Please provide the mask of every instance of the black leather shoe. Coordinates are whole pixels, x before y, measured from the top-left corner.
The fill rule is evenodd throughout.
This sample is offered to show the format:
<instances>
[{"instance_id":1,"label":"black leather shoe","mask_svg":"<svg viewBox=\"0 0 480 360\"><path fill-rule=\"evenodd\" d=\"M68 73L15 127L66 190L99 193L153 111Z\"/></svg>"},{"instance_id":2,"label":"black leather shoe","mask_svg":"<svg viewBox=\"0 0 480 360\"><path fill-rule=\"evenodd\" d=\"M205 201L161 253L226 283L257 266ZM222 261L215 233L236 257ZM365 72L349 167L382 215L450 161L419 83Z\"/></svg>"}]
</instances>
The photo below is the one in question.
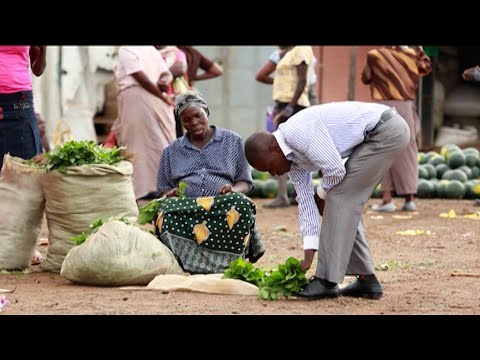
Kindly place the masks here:
<instances>
[{"instance_id":1,"label":"black leather shoe","mask_svg":"<svg viewBox=\"0 0 480 360\"><path fill-rule=\"evenodd\" d=\"M313 278L308 285L307 285L301 290L297 293L295 295L301 298L312 300L326 298L333 298L339 296L339 288L337 284L332 285L334 286L326 286L321 283L326 281L317 278Z\"/></svg>"},{"instance_id":2,"label":"black leather shoe","mask_svg":"<svg viewBox=\"0 0 480 360\"><path fill-rule=\"evenodd\" d=\"M358 277L357 281L341 289L340 290L340 295L345 296L364 298L373 299L378 299L382 297L383 293L383 288L382 286L374 274L362 276Z\"/></svg>"}]
</instances>

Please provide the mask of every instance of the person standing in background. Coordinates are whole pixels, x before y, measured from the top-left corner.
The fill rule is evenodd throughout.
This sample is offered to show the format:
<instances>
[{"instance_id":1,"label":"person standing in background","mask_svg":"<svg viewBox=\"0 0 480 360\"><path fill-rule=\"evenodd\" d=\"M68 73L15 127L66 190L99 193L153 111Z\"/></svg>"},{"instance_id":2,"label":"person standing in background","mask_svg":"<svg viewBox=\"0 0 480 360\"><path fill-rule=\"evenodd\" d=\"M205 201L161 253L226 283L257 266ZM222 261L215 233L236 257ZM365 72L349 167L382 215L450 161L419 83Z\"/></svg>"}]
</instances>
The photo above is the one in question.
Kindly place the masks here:
<instances>
[{"instance_id":1,"label":"person standing in background","mask_svg":"<svg viewBox=\"0 0 480 360\"><path fill-rule=\"evenodd\" d=\"M173 77L159 51L153 46L121 46L119 50L119 63L115 70L115 76L118 86L118 117L111 128L120 146L126 146L129 151L135 154L134 163L133 182L136 199L148 199L156 197L156 175L162 152L176 137L174 114L171 107L173 100L165 92Z\"/></svg>"},{"instance_id":2,"label":"person standing in background","mask_svg":"<svg viewBox=\"0 0 480 360\"><path fill-rule=\"evenodd\" d=\"M188 68L187 69L187 81L191 88L193 88L196 81L210 79L221 76L223 73L223 69L216 63L205 56L198 50L191 46L177 46L180 50L184 52L186 56ZM201 69L205 72L199 74L197 69Z\"/></svg>"},{"instance_id":3,"label":"person standing in background","mask_svg":"<svg viewBox=\"0 0 480 360\"><path fill-rule=\"evenodd\" d=\"M410 130L410 142L408 146L397 158L382 180L381 185L383 193L383 201L381 205L374 204L371 210L383 212L393 212L396 208L392 196L392 192L405 197L405 201L402 207L403 211L416 211L414 196L417 192L418 180L418 165L417 160L418 148L416 140L416 135L420 125L415 103L419 79L431 73L432 69L430 60L420 45L413 48L403 46L391 46L371 50L367 55L367 61L362 73L362 82L370 86L372 99L397 109L399 113L408 123Z\"/></svg>"},{"instance_id":4,"label":"person standing in background","mask_svg":"<svg viewBox=\"0 0 480 360\"><path fill-rule=\"evenodd\" d=\"M0 46L0 170L3 165L3 158L6 153L25 159L29 159L42 152L42 147L37 119L34 108L30 68L35 76L43 75L46 65L46 46Z\"/></svg>"},{"instance_id":5,"label":"person standing in background","mask_svg":"<svg viewBox=\"0 0 480 360\"><path fill-rule=\"evenodd\" d=\"M277 63L276 68L276 72L273 81L273 90L272 94L275 104L273 112L274 120L274 124L276 128L291 116L304 109L310 106L308 95L308 91L309 87L308 83L309 73L313 59L313 52L311 46L280 46L280 52L284 54ZM289 206L291 202L288 198L287 191L287 175L283 174L278 177L279 184L277 197L270 202L263 205L268 208L276 208Z\"/></svg>"},{"instance_id":6,"label":"person standing in background","mask_svg":"<svg viewBox=\"0 0 480 360\"><path fill-rule=\"evenodd\" d=\"M185 78L187 74L188 65L185 53L175 46L155 45L164 59L169 69L173 76L173 79L167 91L168 94L175 96L181 93L189 90L189 86ZM176 134L177 138L183 136L184 132L181 122L176 120ZM173 112L173 105L172 110Z\"/></svg>"}]
</instances>

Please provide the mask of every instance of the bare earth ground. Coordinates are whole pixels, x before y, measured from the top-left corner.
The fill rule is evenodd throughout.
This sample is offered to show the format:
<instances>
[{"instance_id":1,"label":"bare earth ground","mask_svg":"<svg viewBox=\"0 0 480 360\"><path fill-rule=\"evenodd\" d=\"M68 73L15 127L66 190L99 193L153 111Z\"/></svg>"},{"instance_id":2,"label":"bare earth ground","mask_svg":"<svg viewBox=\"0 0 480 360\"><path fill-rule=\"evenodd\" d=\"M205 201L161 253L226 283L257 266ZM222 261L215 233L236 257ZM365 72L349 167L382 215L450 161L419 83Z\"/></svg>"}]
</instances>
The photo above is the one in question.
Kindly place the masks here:
<instances>
[{"instance_id":1,"label":"bare earth ground","mask_svg":"<svg viewBox=\"0 0 480 360\"><path fill-rule=\"evenodd\" d=\"M459 216L480 210L471 200L417 200L418 212L413 214L398 211L392 214L377 214L367 209L377 200L371 200L364 212L364 220L374 259L377 266L389 263L388 270L378 270L377 275L384 287L384 296L379 300L345 298L311 301L294 300L262 301L255 297L249 297L181 292L137 291L75 285L54 273L0 274L0 288L15 289L13 293L4 294L12 303L3 314L237 314L469 314L480 314L480 220L473 220L460 217L449 219L438 217L453 208ZM258 200L257 224L267 250L257 265L267 268L274 267L291 256L302 258L302 244L299 232L296 208L266 210L261 205L268 200ZM394 234L406 230L429 230L435 234L410 236ZM48 245L37 245L38 249L45 255ZM45 223L40 238L47 238L47 231ZM465 275L474 274L478 277L452 276L452 273ZM307 275L312 276L316 261ZM401 204L401 199L396 199L397 207ZM287 231L277 231L283 226ZM345 282L353 281L350 276ZM397 218L407 216L411 218Z\"/></svg>"}]
</instances>

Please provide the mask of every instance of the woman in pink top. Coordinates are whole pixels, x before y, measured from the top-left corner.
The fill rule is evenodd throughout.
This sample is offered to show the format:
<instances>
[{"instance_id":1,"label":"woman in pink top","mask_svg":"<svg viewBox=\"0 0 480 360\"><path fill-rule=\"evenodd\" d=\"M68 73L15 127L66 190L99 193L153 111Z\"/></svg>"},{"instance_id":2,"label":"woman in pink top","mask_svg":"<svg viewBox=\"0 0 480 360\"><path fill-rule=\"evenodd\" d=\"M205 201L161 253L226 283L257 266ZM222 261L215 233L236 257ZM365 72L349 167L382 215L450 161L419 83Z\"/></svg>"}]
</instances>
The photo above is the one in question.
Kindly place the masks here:
<instances>
[{"instance_id":1,"label":"woman in pink top","mask_svg":"<svg viewBox=\"0 0 480 360\"><path fill-rule=\"evenodd\" d=\"M3 165L3 158L6 153L26 159L31 158L42 151L40 136L33 102L32 85L30 70L38 77L42 74L46 65L46 46L0 46L0 169Z\"/></svg>"}]
</instances>

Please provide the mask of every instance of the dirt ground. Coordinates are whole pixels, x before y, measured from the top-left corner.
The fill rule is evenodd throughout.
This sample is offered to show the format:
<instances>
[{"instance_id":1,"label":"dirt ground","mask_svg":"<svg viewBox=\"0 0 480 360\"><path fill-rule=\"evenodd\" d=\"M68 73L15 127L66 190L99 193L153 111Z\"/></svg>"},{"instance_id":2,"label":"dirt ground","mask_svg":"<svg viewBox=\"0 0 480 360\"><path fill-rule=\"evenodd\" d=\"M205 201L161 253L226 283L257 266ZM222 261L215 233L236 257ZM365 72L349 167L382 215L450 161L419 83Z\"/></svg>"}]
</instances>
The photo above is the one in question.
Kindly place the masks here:
<instances>
[{"instance_id":1,"label":"dirt ground","mask_svg":"<svg viewBox=\"0 0 480 360\"><path fill-rule=\"evenodd\" d=\"M364 213L364 220L372 252L377 269L377 276L384 286L384 296L379 300L370 300L339 297L335 299L308 301L293 299L270 301L262 301L255 297L177 292L163 293L155 290L141 291L75 285L53 273L0 274L0 288L16 290L11 293L2 294L12 303L2 314L199 314L299 314L480 314L480 221L461 217L480 210L471 200L417 200L418 211L414 213L401 212L378 214L368 210L369 206L378 200L371 199ZM258 200L257 225L266 247L266 253L257 265L270 269L292 256L302 258L302 243L299 233L296 207L272 210L263 208L262 204L269 200ZM414 236L399 235L395 232L406 230L423 230L431 232ZM447 212L454 208L457 218L443 218L438 215ZM48 245L37 245L38 249L45 255ZM39 240L48 237L45 225ZM316 261L307 275L312 276ZM352 277L347 277L345 282L353 281ZM397 206L401 204L401 200L396 198Z\"/></svg>"}]
</instances>

